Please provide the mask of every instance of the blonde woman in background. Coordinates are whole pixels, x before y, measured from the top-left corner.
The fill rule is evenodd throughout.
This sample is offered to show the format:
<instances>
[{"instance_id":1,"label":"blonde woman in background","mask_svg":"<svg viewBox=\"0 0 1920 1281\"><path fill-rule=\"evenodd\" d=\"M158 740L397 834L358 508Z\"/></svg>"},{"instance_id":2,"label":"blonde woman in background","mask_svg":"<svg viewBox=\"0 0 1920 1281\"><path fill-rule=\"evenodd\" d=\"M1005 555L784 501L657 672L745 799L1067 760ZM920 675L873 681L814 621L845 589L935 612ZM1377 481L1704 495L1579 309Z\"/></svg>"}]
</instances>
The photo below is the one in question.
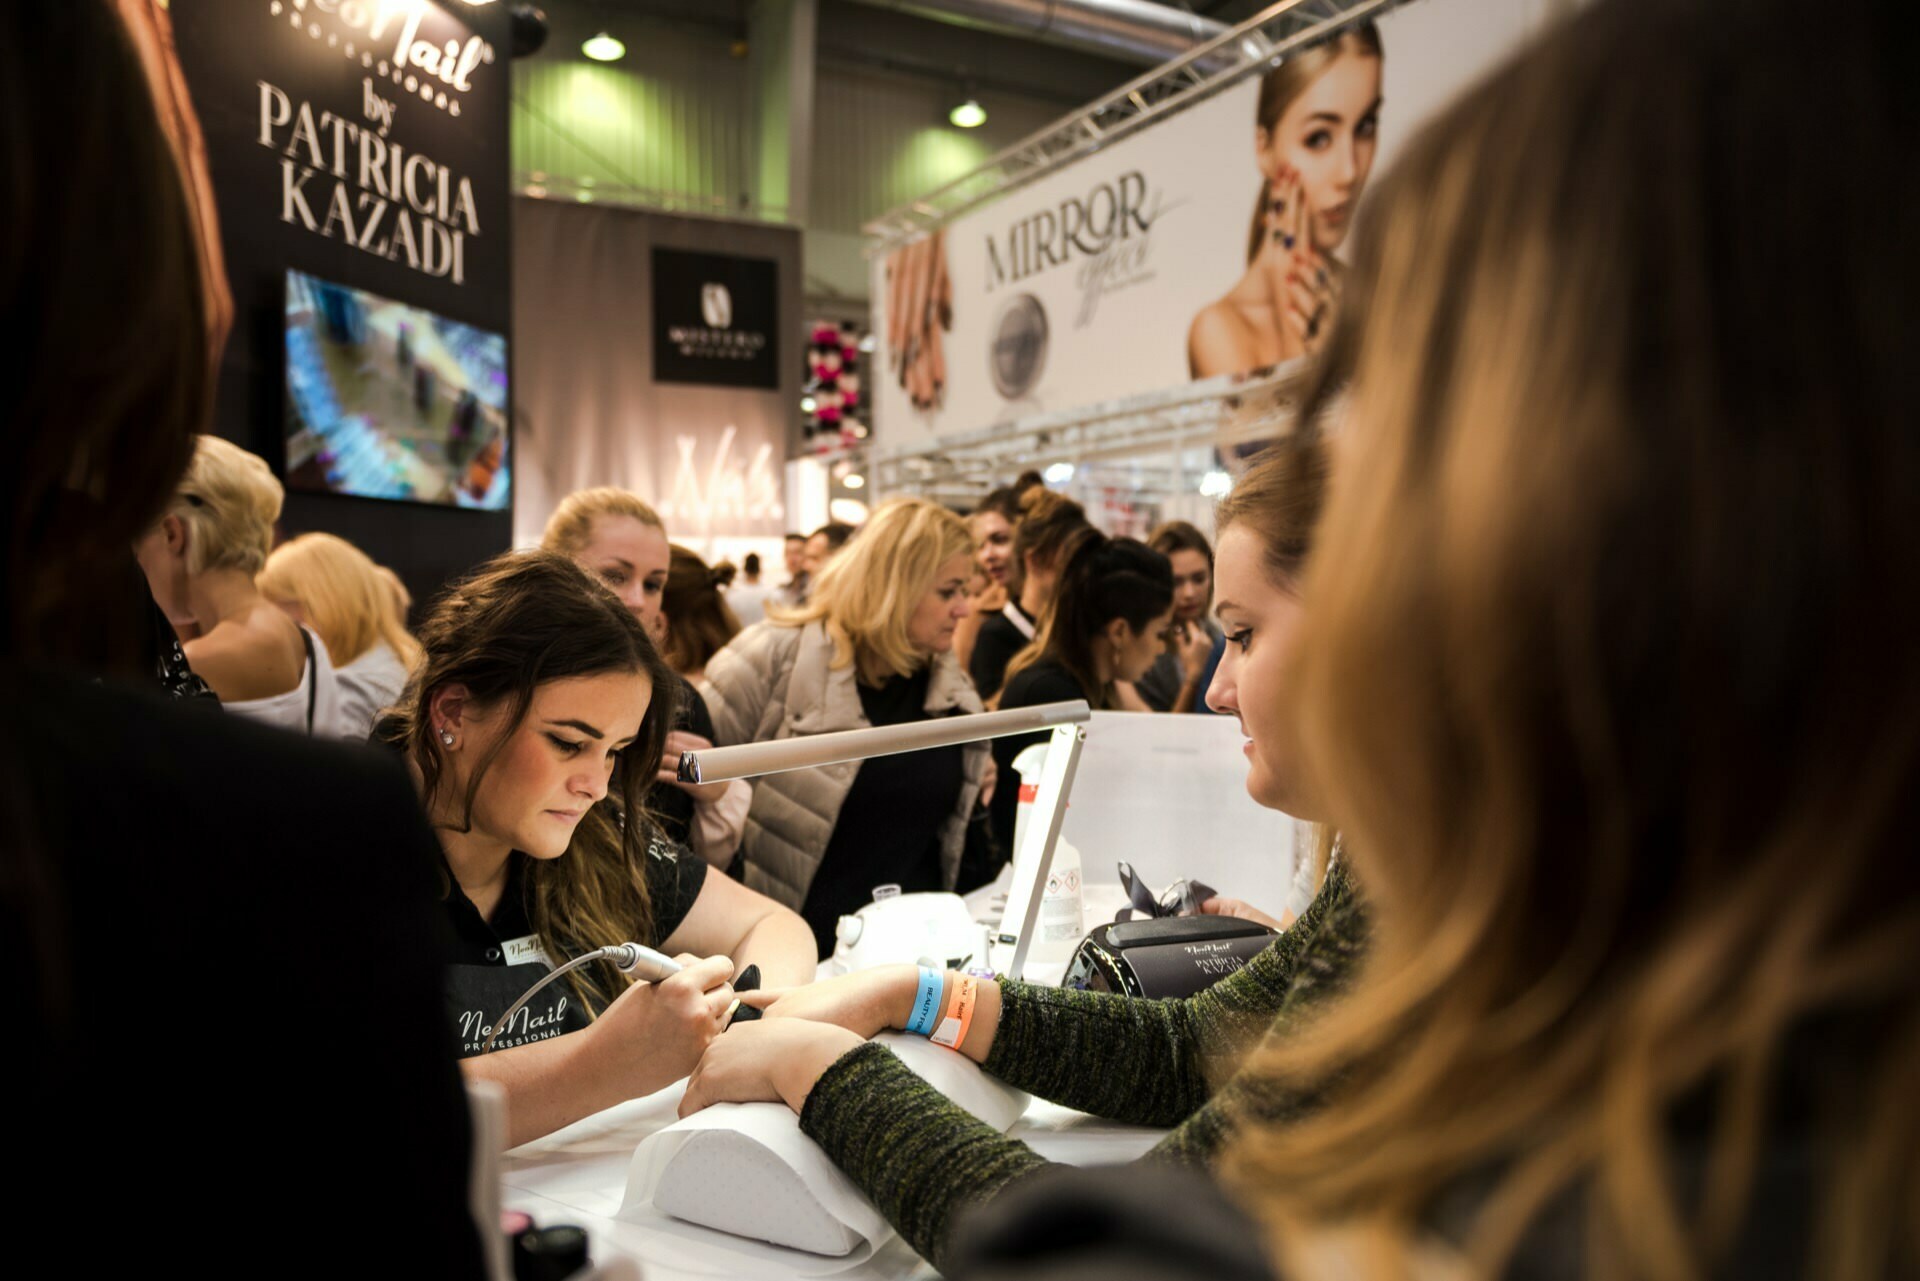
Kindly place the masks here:
<instances>
[{"instance_id":1,"label":"blonde woman in background","mask_svg":"<svg viewBox=\"0 0 1920 1281\"><path fill-rule=\"evenodd\" d=\"M970 612L965 589L971 571L972 539L962 518L927 500L901 498L882 504L849 543L815 576L809 604L745 630L707 663L708 701L721 746L916 721L983 710L978 695L951 652L956 624ZM830 951L837 918L869 902L875 885L890 883L911 891L963 889L962 865L975 806L988 779L989 753L984 742L770 775L757 781L742 848L748 885L802 912L824 955Z\"/></svg>"},{"instance_id":2,"label":"blonde woman in background","mask_svg":"<svg viewBox=\"0 0 1920 1281\"><path fill-rule=\"evenodd\" d=\"M154 597L179 636L190 665L230 711L311 735L338 735L340 688L326 646L264 597L254 578L266 563L284 491L262 459L219 437L200 435L192 460L165 515L134 546Z\"/></svg>"},{"instance_id":3,"label":"blonde woman in background","mask_svg":"<svg viewBox=\"0 0 1920 1281\"><path fill-rule=\"evenodd\" d=\"M345 540L324 532L297 536L274 550L256 581L264 594L300 625L312 628L324 643L336 671L341 690L339 725L343 736L360 737L370 732L379 713L396 702L421 652L418 642L408 633L389 579L369 557Z\"/></svg>"},{"instance_id":4,"label":"blonde woman in background","mask_svg":"<svg viewBox=\"0 0 1920 1281\"><path fill-rule=\"evenodd\" d=\"M599 487L572 493L559 504L544 530L542 548L568 555L610 589L635 616L657 649L664 651L668 642L662 605L672 567L672 549L663 522L651 506L632 492L615 487ZM674 688L662 693L673 700L673 717L656 778L666 786L653 790L649 804L670 839L688 846L714 867L730 868L739 850L752 790L746 781L691 785L676 778L680 754L714 746L714 725L700 694L684 677L676 677Z\"/></svg>"}]
</instances>

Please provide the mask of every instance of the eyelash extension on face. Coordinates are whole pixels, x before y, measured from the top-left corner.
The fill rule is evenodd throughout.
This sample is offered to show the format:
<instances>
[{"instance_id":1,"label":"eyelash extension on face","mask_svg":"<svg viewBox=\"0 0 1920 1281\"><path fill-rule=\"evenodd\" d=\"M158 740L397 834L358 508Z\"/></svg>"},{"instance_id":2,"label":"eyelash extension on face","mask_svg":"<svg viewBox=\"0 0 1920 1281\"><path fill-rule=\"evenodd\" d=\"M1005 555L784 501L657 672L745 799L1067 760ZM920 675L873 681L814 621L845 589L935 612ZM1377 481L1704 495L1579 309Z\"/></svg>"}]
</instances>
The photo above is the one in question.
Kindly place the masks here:
<instances>
[{"instance_id":1,"label":"eyelash extension on face","mask_svg":"<svg viewBox=\"0 0 1920 1281\"><path fill-rule=\"evenodd\" d=\"M1247 650L1252 634L1252 628L1244 628L1236 632L1230 632L1224 637L1227 642L1238 646L1244 654Z\"/></svg>"},{"instance_id":2,"label":"eyelash extension on face","mask_svg":"<svg viewBox=\"0 0 1920 1281\"><path fill-rule=\"evenodd\" d=\"M584 744L568 740L553 734L547 734L548 739L566 756L571 757L580 751Z\"/></svg>"}]
</instances>

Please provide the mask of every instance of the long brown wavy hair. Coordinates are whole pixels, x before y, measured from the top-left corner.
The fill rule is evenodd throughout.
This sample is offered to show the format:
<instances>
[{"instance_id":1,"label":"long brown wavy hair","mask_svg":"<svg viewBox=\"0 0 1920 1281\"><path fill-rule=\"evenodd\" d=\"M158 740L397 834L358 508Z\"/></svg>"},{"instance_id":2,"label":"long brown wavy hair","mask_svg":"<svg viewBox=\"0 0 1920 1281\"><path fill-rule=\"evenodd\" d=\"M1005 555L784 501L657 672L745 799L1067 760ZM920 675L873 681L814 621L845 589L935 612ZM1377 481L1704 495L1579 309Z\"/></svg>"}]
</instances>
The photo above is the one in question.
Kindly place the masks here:
<instances>
[{"instance_id":1,"label":"long brown wavy hair","mask_svg":"<svg viewBox=\"0 0 1920 1281\"><path fill-rule=\"evenodd\" d=\"M1316 1118L1243 1134L1225 1169L1295 1275L1422 1273L1431 1228L1456 1240L1468 1275L1496 1276L1549 1205L1572 1207L1584 1277L1684 1279L1722 1272L1756 1208L1756 1180L1798 1145L1813 1165L1794 1202L1807 1216L1809 1253L1779 1267L1829 1281L1912 1275L1920 1263L1920 947L1920 387L1907 349L1920 288L1912 125L1920 119L1911 34L1899 8L1848 0L1822 8L1817 39L1788 0L1620 0L1590 6L1441 115L1376 194L1321 390L1346 385L1338 466L1305 594L1296 677L1306 750L1374 908L1375 950L1355 991L1304 1043L1262 1051L1251 1070L1288 1081L1339 1081ZM1440 1199L1466 1191L1467 1211L1446 1225L1426 1218ZM1782 87L1780 67L1821 90L1819 111ZM1675 1143L1681 1108L1704 1118L1699 1138Z\"/></svg>"},{"instance_id":2,"label":"long brown wavy hair","mask_svg":"<svg viewBox=\"0 0 1920 1281\"><path fill-rule=\"evenodd\" d=\"M648 937L652 919L643 864L658 828L644 807L673 718L678 683L631 612L613 594L562 552L530 551L501 555L456 584L434 603L419 633L423 656L398 705L376 731L382 739L401 748L420 773L425 804L432 814L447 783L447 760L426 714L436 690L463 684L479 707L507 707L505 727L472 768L460 805L464 818L455 830L468 830L477 796L496 757L523 722L537 688L549 682L612 672L632 673L648 680L654 693L634 744L621 753L607 798L583 815L566 853L557 859L526 859L524 884L529 918L543 946L557 961L594 948ZM566 979L588 1011L596 1013L631 982L609 963L574 970Z\"/></svg>"},{"instance_id":3,"label":"long brown wavy hair","mask_svg":"<svg viewBox=\"0 0 1920 1281\"><path fill-rule=\"evenodd\" d=\"M0 649L12 657L83 665L94 657L127 674L145 675L152 656L123 651L134 629L111 611L133 541L159 518L210 416L212 379L199 253L178 169L155 115L151 91L123 26L101 0L72 0L11 13L0 59L0 226L0 318L9 337L0 347L0 386L6 399L6 546L0 553ZM60 103L57 129L37 104Z\"/></svg>"}]
</instances>

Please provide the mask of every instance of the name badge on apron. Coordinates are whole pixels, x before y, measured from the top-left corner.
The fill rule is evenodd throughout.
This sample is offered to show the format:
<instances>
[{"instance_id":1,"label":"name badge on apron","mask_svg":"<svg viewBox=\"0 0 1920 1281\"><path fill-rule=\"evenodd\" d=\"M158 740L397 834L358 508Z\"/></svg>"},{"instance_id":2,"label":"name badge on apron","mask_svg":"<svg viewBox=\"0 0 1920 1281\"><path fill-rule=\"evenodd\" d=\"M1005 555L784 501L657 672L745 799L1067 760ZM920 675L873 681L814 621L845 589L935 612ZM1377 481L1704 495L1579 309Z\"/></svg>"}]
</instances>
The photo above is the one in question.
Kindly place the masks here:
<instances>
[{"instance_id":1,"label":"name badge on apron","mask_svg":"<svg viewBox=\"0 0 1920 1281\"><path fill-rule=\"evenodd\" d=\"M554 964L537 935L528 935L502 943L504 962L509 966L533 963L538 963L550 969L554 968Z\"/></svg>"}]
</instances>

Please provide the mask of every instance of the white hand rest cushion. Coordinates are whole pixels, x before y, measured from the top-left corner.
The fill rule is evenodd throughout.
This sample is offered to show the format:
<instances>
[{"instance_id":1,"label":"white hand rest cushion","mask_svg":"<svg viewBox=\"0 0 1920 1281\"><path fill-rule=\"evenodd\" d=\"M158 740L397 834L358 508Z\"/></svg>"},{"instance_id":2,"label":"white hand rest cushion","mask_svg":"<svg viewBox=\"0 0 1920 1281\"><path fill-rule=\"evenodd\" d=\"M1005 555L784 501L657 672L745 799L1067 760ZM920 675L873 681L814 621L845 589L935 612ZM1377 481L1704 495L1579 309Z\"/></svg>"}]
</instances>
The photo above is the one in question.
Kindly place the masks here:
<instances>
[{"instance_id":1,"label":"white hand rest cushion","mask_svg":"<svg viewBox=\"0 0 1920 1281\"><path fill-rule=\"evenodd\" d=\"M631 1165L623 1211L648 1204L675 1218L739 1236L822 1255L839 1256L883 1244L893 1231L870 1201L799 1128L798 1118L782 1104L718 1104L651 1135L638 1146ZM1005 1131L1025 1112L1029 1097L989 1076L968 1058L914 1036L889 1032L876 1038L943 1094L993 1128Z\"/></svg>"}]
</instances>

